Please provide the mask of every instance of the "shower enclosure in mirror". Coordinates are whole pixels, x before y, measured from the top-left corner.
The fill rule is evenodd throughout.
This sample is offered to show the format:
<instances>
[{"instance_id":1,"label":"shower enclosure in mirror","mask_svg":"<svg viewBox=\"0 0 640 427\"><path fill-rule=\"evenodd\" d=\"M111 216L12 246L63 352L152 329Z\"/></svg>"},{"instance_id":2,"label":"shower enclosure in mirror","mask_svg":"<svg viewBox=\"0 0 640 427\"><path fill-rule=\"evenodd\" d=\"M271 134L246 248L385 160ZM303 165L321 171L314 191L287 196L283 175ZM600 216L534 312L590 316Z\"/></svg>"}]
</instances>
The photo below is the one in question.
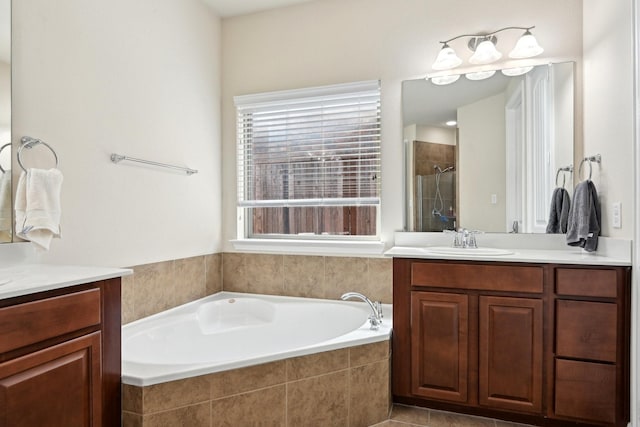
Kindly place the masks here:
<instances>
[{"instance_id":1,"label":"shower enclosure in mirror","mask_svg":"<svg viewBox=\"0 0 640 427\"><path fill-rule=\"evenodd\" d=\"M12 201L11 196L12 192L11 179L11 67L11 0L0 0L0 242L12 242Z\"/></svg>"},{"instance_id":2,"label":"shower enclosure in mirror","mask_svg":"<svg viewBox=\"0 0 640 427\"><path fill-rule=\"evenodd\" d=\"M564 185L572 193L573 177L566 169L572 166L574 139L574 63L558 63L537 66L523 76L509 77L499 72L492 77L481 81L470 81L463 77L453 84L440 86L424 79L405 81L402 86L402 102L406 166L406 230L411 231L439 231L461 227L491 232L510 232L545 233L552 193L556 185Z\"/></svg>"}]
</instances>

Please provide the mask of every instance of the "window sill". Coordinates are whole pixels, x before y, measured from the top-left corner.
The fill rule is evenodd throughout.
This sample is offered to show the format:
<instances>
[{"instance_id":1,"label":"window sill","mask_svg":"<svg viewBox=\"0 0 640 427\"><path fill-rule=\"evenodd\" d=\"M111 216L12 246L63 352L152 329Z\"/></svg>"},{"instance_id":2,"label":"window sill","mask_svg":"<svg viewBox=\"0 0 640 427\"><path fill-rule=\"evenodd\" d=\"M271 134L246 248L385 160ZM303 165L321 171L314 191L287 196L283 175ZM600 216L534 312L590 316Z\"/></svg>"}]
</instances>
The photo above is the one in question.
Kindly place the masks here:
<instances>
[{"instance_id":1,"label":"window sill","mask_svg":"<svg viewBox=\"0 0 640 427\"><path fill-rule=\"evenodd\" d=\"M307 255L339 255L362 256L380 256L384 252L385 246L384 242L380 241L343 241L321 240L254 239L239 239L231 241L235 250L242 252L256 252L277 253Z\"/></svg>"}]
</instances>

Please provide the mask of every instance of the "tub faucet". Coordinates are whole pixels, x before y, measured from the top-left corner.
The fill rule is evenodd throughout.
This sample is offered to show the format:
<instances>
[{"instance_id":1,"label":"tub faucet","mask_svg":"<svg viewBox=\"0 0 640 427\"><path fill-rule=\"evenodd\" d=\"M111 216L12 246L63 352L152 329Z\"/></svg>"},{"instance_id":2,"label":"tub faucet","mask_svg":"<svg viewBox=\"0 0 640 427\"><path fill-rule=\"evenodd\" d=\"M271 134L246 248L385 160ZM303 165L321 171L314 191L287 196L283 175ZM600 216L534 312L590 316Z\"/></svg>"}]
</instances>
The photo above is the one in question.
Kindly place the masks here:
<instances>
[{"instance_id":1,"label":"tub faucet","mask_svg":"<svg viewBox=\"0 0 640 427\"><path fill-rule=\"evenodd\" d=\"M383 316L381 303L378 301L373 302L363 294L356 292L349 292L342 295L341 298L343 300L347 300L352 298L356 298L368 303L373 313L369 316L369 320L372 330L378 330L380 325L382 324L382 320Z\"/></svg>"}]
</instances>

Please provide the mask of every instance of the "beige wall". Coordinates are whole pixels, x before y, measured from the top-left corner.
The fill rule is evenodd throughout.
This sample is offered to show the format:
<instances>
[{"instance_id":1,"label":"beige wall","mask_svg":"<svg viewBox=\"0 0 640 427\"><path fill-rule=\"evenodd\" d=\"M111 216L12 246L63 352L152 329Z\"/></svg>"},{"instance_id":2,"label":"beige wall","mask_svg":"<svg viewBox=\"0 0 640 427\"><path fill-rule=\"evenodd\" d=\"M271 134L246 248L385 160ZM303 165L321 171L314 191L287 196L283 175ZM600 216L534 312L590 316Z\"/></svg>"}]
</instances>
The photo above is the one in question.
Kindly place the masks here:
<instances>
[{"instance_id":1,"label":"beige wall","mask_svg":"<svg viewBox=\"0 0 640 427\"><path fill-rule=\"evenodd\" d=\"M459 194L459 223L465 224L465 228L476 230L506 230L506 186L504 177L506 176L505 137L505 94L501 93L459 108L458 112L459 152L457 175L460 188L470 189ZM496 204L492 203L492 195L496 195Z\"/></svg>"},{"instance_id":2,"label":"beige wall","mask_svg":"<svg viewBox=\"0 0 640 427\"><path fill-rule=\"evenodd\" d=\"M220 140L220 20L199 0L116 0L105 2L77 0L21 0L13 2L13 140L16 145L23 134L41 138L56 149L65 179L62 190L62 239L53 241L51 250L44 258L45 262L126 266L201 255L218 251L220 244L221 209ZM130 164L113 165L108 157L113 152L146 159L188 166L200 170L198 174L191 176ZM42 157L41 167L52 167L50 152L39 150L29 154Z\"/></svg>"},{"instance_id":3,"label":"beige wall","mask_svg":"<svg viewBox=\"0 0 640 427\"><path fill-rule=\"evenodd\" d=\"M527 0L472 2L460 0L441 2L418 0L324 0L271 11L223 20L223 98L223 180L226 184L223 196L223 242L225 251L233 250L228 240L236 237L235 178L235 114L232 96L261 92L371 79L382 79L382 236L388 243L392 242L393 232L403 228L403 193L397 190L403 187L403 130L401 114L401 81L425 76L439 49L439 40L460 34L491 30L513 25L536 25L536 35L548 58L571 60L579 59L581 54L582 20L582 2L577 0L555 1L531 1Z\"/></svg>"},{"instance_id":4,"label":"beige wall","mask_svg":"<svg viewBox=\"0 0 640 427\"><path fill-rule=\"evenodd\" d=\"M536 36L545 49L545 56L558 61L582 59L582 2L578 0L556 1L490 1L479 4L457 0L447 3L418 0L324 0L220 21L197 0L129 1L117 0L99 5L78 0L24 0L14 3L14 144L24 134L40 137L57 148L64 174L62 239L54 241L45 261L81 264L137 265L231 250L228 240L235 237L235 144L233 95L378 78L382 79L383 165L383 238L391 243L393 232L403 227L402 162L401 81L424 76L439 48L438 39L464 33L494 29L509 25L536 25ZM585 0L585 61L578 69L584 71L585 153L603 153L604 162L594 179L604 201L604 235L630 237L633 194L627 184L633 174L631 160L632 56L631 3ZM119 151L135 156L184 164L200 170L198 175L187 177L141 167L110 164L108 154ZM617 231L608 226L610 202L620 200L623 207L623 228ZM612 45L618 62L608 63L607 49ZM49 155L41 151L42 161L47 165Z\"/></svg>"},{"instance_id":5,"label":"beige wall","mask_svg":"<svg viewBox=\"0 0 640 427\"><path fill-rule=\"evenodd\" d=\"M633 75L633 44L632 1L584 0L584 155L602 154L602 162L600 166L594 165L593 179L599 194L602 210L602 235L631 239L633 235L634 196L633 187L633 112L634 98ZM618 201L622 203L622 229L614 229L611 224L612 212L612 204ZM583 177L588 175L588 164L583 169ZM577 167L581 161L578 157L575 163Z\"/></svg>"}]
</instances>

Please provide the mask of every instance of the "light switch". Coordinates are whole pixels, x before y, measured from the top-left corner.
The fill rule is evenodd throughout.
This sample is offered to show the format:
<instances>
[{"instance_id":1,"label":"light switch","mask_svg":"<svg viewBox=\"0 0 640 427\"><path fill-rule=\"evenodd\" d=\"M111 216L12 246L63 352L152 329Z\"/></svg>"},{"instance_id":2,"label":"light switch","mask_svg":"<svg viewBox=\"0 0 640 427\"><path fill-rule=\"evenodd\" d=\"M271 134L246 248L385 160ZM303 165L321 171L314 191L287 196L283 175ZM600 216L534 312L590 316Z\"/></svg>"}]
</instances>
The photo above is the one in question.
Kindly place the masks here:
<instances>
[{"instance_id":1,"label":"light switch","mask_svg":"<svg viewBox=\"0 0 640 427\"><path fill-rule=\"evenodd\" d=\"M612 216L612 224L613 228L621 228L621 202L615 202L613 203Z\"/></svg>"},{"instance_id":2,"label":"light switch","mask_svg":"<svg viewBox=\"0 0 640 427\"><path fill-rule=\"evenodd\" d=\"M497 204L497 194L491 194L491 204Z\"/></svg>"}]
</instances>

